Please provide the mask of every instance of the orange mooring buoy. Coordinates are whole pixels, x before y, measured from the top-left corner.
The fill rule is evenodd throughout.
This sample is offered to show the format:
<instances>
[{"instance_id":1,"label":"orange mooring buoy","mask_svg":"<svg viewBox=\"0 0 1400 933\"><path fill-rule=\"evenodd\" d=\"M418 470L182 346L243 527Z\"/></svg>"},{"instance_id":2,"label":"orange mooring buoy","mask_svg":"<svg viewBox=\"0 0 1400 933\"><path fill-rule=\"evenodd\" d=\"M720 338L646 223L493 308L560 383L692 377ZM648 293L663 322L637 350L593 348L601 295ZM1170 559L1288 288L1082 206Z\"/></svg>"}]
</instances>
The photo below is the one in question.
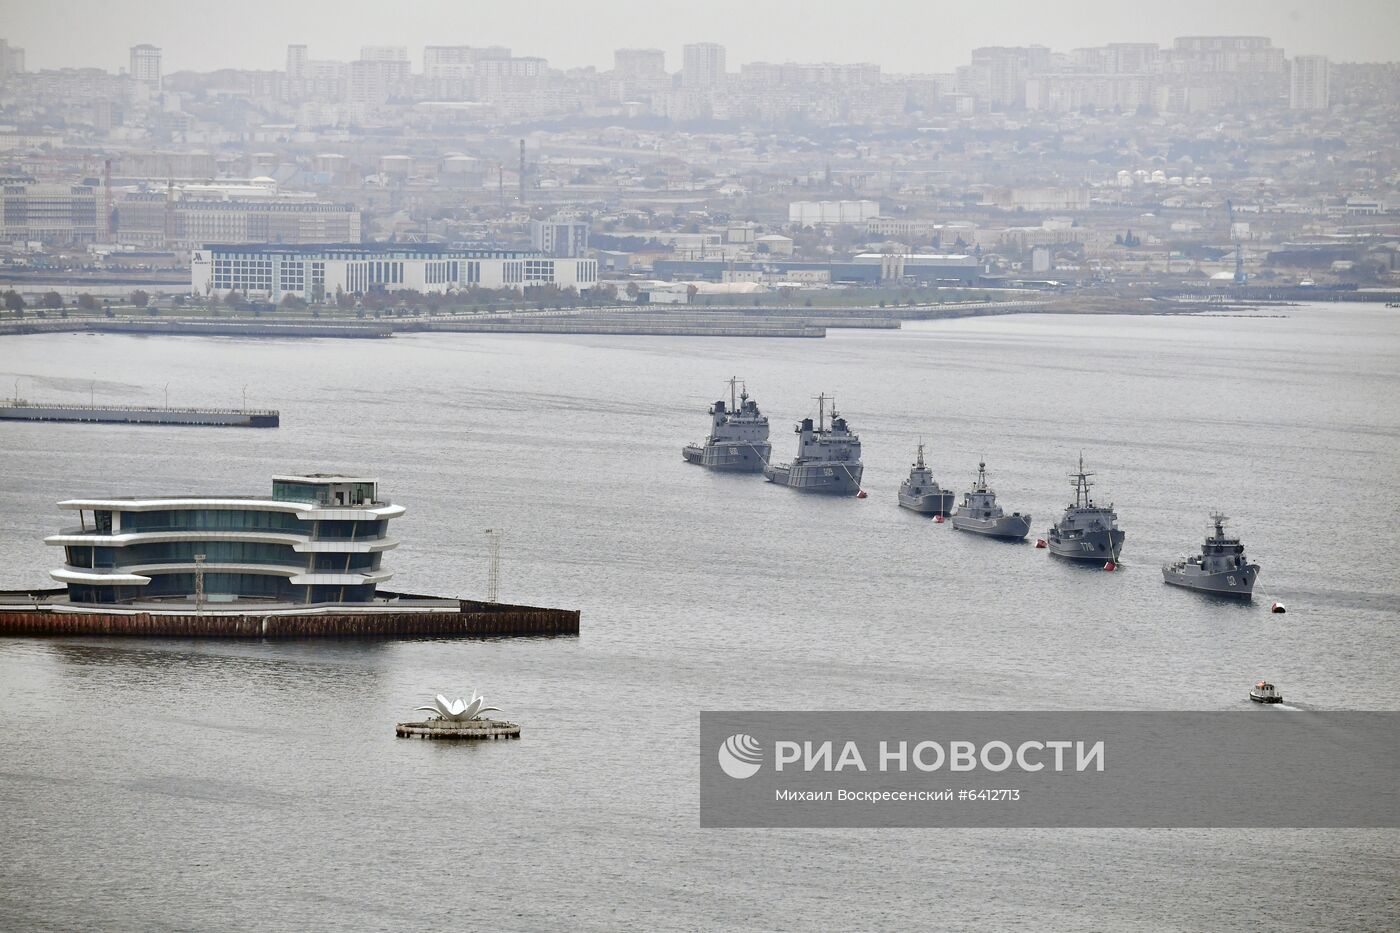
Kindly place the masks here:
<instances>
[{"instance_id":1,"label":"orange mooring buoy","mask_svg":"<svg viewBox=\"0 0 1400 933\"><path fill-rule=\"evenodd\" d=\"M1271 604L1271 612L1281 614L1286 612L1286 608L1283 603L1276 601Z\"/></svg>"},{"instance_id":2,"label":"orange mooring buoy","mask_svg":"<svg viewBox=\"0 0 1400 933\"><path fill-rule=\"evenodd\" d=\"M1107 572L1114 572L1117 568L1116 561L1110 560L1103 565L1103 570Z\"/></svg>"},{"instance_id":3,"label":"orange mooring buoy","mask_svg":"<svg viewBox=\"0 0 1400 933\"><path fill-rule=\"evenodd\" d=\"M867 492L863 490L859 490L855 497L858 499L863 499L867 498Z\"/></svg>"},{"instance_id":4,"label":"orange mooring buoy","mask_svg":"<svg viewBox=\"0 0 1400 933\"><path fill-rule=\"evenodd\" d=\"M1035 548L1040 549L1044 549L1047 547L1047 543L1045 539L1037 539L1035 544Z\"/></svg>"}]
</instances>

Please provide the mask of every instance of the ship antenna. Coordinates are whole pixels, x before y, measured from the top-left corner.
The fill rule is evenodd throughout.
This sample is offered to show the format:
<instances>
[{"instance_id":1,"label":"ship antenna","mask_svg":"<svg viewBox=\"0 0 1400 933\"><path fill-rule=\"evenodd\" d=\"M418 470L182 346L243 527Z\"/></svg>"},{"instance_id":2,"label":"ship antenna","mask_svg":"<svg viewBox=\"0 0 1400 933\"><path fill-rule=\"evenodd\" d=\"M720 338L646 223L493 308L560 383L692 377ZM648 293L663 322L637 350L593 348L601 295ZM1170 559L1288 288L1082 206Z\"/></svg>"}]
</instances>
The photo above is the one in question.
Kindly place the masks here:
<instances>
[{"instance_id":1,"label":"ship antenna","mask_svg":"<svg viewBox=\"0 0 1400 933\"><path fill-rule=\"evenodd\" d=\"M1074 476L1073 484L1075 485L1076 492L1075 507L1092 507L1092 502L1089 495L1089 489L1092 484L1088 482L1088 477L1094 474L1084 472L1082 449L1080 453L1078 471Z\"/></svg>"}]
</instances>

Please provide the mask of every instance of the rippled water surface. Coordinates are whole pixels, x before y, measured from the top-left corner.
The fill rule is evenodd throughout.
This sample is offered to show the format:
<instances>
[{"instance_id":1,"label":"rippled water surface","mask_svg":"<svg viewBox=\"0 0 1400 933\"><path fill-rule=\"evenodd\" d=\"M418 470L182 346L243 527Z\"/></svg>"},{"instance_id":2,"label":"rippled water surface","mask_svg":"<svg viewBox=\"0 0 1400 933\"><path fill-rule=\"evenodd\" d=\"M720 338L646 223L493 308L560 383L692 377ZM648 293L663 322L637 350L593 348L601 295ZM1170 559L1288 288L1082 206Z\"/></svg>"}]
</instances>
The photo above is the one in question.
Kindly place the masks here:
<instances>
[{"instance_id":1,"label":"rippled water surface","mask_svg":"<svg viewBox=\"0 0 1400 933\"><path fill-rule=\"evenodd\" d=\"M252 642L94 639L0 641L0 929L695 929L716 928L1388 929L1400 925L1400 831L701 831L696 827L699 709L1248 709L1247 685L1268 676L1302 709L1400 709L1400 312L1369 306L1283 308L1277 317L1003 317L909 324L902 331L836 331L826 340L422 335L358 342L37 335L0 340L0 391L53 400L158 403L240 404L279 407L280 430L0 424L0 588L44 584L57 552L41 541L65 522L56 501L89 494L262 493L274 472L339 470L373 475L408 514L396 521L395 590L480 596L486 579L484 527L505 528L502 598L584 610L578 639ZM749 477L712 475L681 461L679 446L706 433L706 409L730 374L741 375L772 420L775 457L791 456L792 427L826 390L864 440L868 500L808 498ZM978 539L895 508L894 494L922 437L937 480L964 489L983 455L1005 506L1033 513L1038 534L1064 505L1080 451L1128 534L1122 573L1066 565L1031 547ZM1211 509L1224 509L1262 569L1263 597L1243 607L1163 587L1159 564L1199 546ZM394 739L392 726L429 695L477 688L525 727L522 741L463 747Z\"/></svg>"}]
</instances>

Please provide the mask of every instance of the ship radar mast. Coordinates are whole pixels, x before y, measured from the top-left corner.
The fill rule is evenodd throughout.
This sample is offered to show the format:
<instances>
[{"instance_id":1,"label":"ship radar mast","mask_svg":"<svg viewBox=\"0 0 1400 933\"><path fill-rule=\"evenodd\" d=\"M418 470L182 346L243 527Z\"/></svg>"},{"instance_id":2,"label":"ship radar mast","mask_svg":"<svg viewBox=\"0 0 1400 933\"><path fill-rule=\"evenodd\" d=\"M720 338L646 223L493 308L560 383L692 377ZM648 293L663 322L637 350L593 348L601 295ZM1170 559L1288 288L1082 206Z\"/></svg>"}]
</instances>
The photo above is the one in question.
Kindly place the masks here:
<instances>
[{"instance_id":1,"label":"ship radar mast","mask_svg":"<svg viewBox=\"0 0 1400 933\"><path fill-rule=\"evenodd\" d=\"M1082 451L1079 458L1078 472L1071 474L1072 484L1075 488L1075 507L1082 508L1092 508L1092 502L1089 490L1093 484L1087 478L1096 474L1086 473L1084 469Z\"/></svg>"},{"instance_id":2,"label":"ship radar mast","mask_svg":"<svg viewBox=\"0 0 1400 933\"><path fill-rule=\"evenodd\" d=\"M921 439L917 448L917 458L915 467L919 469L925 469L924 448L925 447Z\"/></svg>"},{"instance_id":3,"label":"ship radar mast","mask_svg":"<svg viewBox=\"0 0 1400 933\"><path fill-rule=\"evenodd\" d=\"M825 431L825 404L829 399L823 392L816 397L819 403L818 433ZM836 417L834 402L834 398L830 398L833 404L833 418Z\"/></svg>"},{"instance_id":4,"label":"ship radar mast","mask_svg":"<svg viewBox=\"0 0 1400 933\"><path fill-rule=\"evenodd\" d=\"M979 460L979 467L975 489L975 491L982 492L987 492L987 484L985 466L985 460Z\"/></svg>"},{"instance_id":5,"label":"ship radar mast","mask_svg":"<svg viewBox=\"0 0 1400 933\"><path fill-rule=\"evenodd\" d=\"M731 410L737 410L736 393L736 385L739 381L739 377L732 377L728 382L731 393ZM747 395L745 390L744 398L747 399Z\"/></svg>"},{"instance_id":6,"label":"ship radar mast","mask_svg":"<svg viewBox=\"0 0 1400 933\"><path fill-rule=\"evenodd\" d=\"M1214 524L1215 538L1221 540L1225 539L1224 525L1228 520L1228 516L1218 511L1211 513L1211 518Z\"/></svg>"}]
</instances>

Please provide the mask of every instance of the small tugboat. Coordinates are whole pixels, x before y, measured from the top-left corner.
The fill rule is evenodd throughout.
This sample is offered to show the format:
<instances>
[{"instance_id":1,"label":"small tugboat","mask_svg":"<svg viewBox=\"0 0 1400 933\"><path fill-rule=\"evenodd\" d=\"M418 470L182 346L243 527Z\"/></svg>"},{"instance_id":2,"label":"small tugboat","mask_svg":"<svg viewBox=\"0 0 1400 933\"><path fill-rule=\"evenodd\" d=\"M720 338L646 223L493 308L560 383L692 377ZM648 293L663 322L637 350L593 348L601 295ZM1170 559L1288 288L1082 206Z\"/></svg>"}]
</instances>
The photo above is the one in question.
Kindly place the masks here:
<instances>
[{"instance_id":1,"label":"small tugboat","mask_svg":"<svg viewBox=\"0 0 1400 933\"><path fill-rule=\"evenodd\" d=\"M746 388L735 397L737 377L728 380L732 398L727 406L722 398L711 405L712 430L701 444L686 445L683 449L683 459L717 471L758 473L771 457L768 418L761 414L756 403L748 397Z\"/></svg>"},{"instance_id":2,"label":"small tugboat","mask_svg":"<svg viewBox=\"0 0 1400 933\"><path fill-rule=\"evenodd\" d=\"M828 397L821 395L816 398L819 402L819 416L815 428L812 419L806 418L798 424L795 430L800 437L796 459L786 464L766 464L762 470L768 481L805 492L858 496L862 495L861 482L863 470L859 437L850 432L848 424L833 407L830 427L826 427L824 407Z\"/></svg>"},{"instance_id":3,"label":"small tugboat","mask_svg":"<svg viewBox=\"0 0 1400 933\"><path fill-rule=\"evenodd\" d=\"M1260 565L1248 562L1239 539L1225 536L1224 525L1228 518L1220 513L1213 513L1214 533L1207 536L1199 554L1162 566L1165 583L1205 592L1251 599L1252 590L1260 571Z\"/></svg>"},{"instance_id":4,"label":"small tugboat","mask_svg":"<svg viewBox=\"0 0 1400 933\"><path fill-rule=\"evenodd\" d=\"M1084 472L1082 454L1077 472L1070 474L1075 491L1075 500L1067 506L1060 521L1051 526L1044 539L1051 554L1073 560L1105 562L1105 569L1115 568L1126 534L1117 527L1117 517L1111 503L1106 507L1093 504L1089 491L1092 485L1087 478L1095 474Z\"/></svg>"},{"instance_id":5,"label":"small tugboat","mask_svg":"<svg viewBox=\"0 0 1400 933\"><path fill-rule=\"evenodd\" d=\"M1280 691L1272 684L1261 680L1254 685L1249 692L1250 699L1255 702L1268 704L1283 703L1283 697Z\"/></svg>"},{"instance_id":6,"label":"small tugboat","mask_svg":"<svg viewBox=\"0 0 1400 933\"><path fill-rule=\"evenodd\" d=\"M1022 540L1028 535L1031 525L1032 515L1016 512L1011 515L1006 515L1003 508L997 504L995 492L988 485L984 461L980 463L976 481L972 490L966 493L951 519L954 528L1001 539Z\"/></svg>"},{"instance_id":7,"label":"small tugboat","mask_svg":"<svg viewBox=\"0 0 1400 933\"><path fill-rule=\"evenodd\" d=\"M911 469L909 476L903 482L898 492L898 504L902 507L923 514L944 516L951 512L954 504L954 493L950 490L944 490L932 479L931 470L927 467L924 457L924 445L920 443L917 449L917 458Z\"/></svg>"}]
</instances>

